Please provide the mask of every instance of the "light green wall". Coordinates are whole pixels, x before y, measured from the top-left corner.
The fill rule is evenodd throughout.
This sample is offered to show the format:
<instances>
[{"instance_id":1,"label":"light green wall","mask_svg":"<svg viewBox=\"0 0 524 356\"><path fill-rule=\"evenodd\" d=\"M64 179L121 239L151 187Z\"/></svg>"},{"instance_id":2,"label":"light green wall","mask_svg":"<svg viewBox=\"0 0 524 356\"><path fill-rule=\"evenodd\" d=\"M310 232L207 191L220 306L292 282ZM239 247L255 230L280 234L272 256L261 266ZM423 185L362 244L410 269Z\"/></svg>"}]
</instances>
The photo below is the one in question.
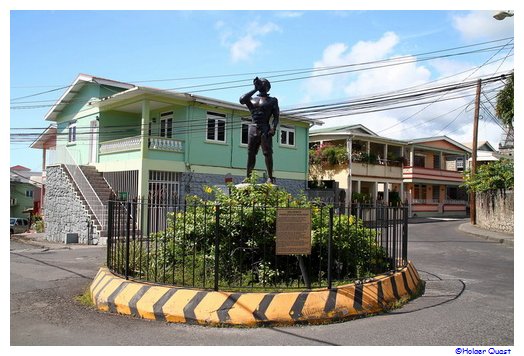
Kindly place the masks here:
<instances>
[{"instance_id":1,"label":"light green wall","mask_svg":"<svg viewBox=\"0 0 524 356\"><path fill-rule=\"evenodd\" d=\"M118 162L123 161L140 159L141 155L140 150L135 150L122 152L118 152L109 154L99 154L99 158L97 162L102 163Z\"/></svg>"},{"instance_id":2,"label":"light green wall","mask_svg":"<svg viewBox=\"0 0 524 356\"><path fill-rule=\"evenodd\" d=\"M160 113L173 110L173 138L183 141L184 152L167 152L149 149L144 158L156 161L168 161L181 162L200 167L214 167L244 170L247 162L247 146L241 144L241 117L249 118L249 112L207 106L202 104L192 104L178 103L166 104L163 108L150 111L151 124L152 135L158 135L160 124ZM85 85L71 103L67 105L57 119L57 147L66 145L78 164L87 164L89 159L90 122L98 117L100 128L99 144L105 142L126 137L136 136L140 134L141 120L142 113L131 113L114 110L101 111L85 104L93 98L98 98L113 94L116 88L110 90L94 85ZM283 147L277 142L280 135L280 127L273 140L274 172L278 171L307 176L308 132L308 127L306 123L288 121L281 118L280 124L295 127L295 147ZM226 143L207 141L207 111L224 114L226 118ZM112 162L140 159L140 150L120 153L99 155L99 163L106 165ZM77 130L77 143L67 144L68 125L71 120L76 120ZM265 170L264 157L260 148L255 169L261 171Z\"/></svg>"},{"instance_id":3,"label":"light green wall","mask_svg":"<svg viewBox=\"0 0 524 356\"><path fill-rule=\"evenodd\" d=\"M11 184L11 189L10 194L11 198L15 198L17 201L17 205L10 207L10 213L11 217L29 218L29 214L21 212L25 210L33 207L34 197L26 197L26 191L33 191L33 195L36 194L36 190L34 186L28 183L17 182Z\"/></svg>"},{"instance_id":4,"label":"light green wall","mask_svg":"<svg viewBox=\"0 0 524 356\"><path fill-rule=\"evenodd\" d=\"M113 140L140 135L141 115L137 114L117 111L109 111L99 113L100 118L99 122L100 128L99 130L100 134L99 139L100 143Z\"/></svg>"},{"instance_id":5,"label":"light green wall","mask_svg":"<svg viewBox=\"0 0 524 356\"><path fill-rule=\"evenodd\" d=\"M160 110L151 111L151 119L155 121L151 123L152 135L157 136L160 128L160 113L168 111L174 111L173 138L183 140L184 153L151 150L145 155L148 159L157 160L187 162L192 165L215 167L222 167L245 170L247 160L247 146L241 143L241 115L234 113L230 110L207 109L206 107L197 107L167 106ZM280 123L295 128L295 147L289 147L281 146L277 140L280 136L280 125L273 141L274 171L301 173L307 173L308 124L289 121L281 118ZM101 138L100 142L139 134L140 120L140 115L113 111L100 113ZM207 140L207 111L215 112L226 115L226 143ZM113 160L132 159L136 158L135 152L122 154L100 155L99 162L109 162ZM265 162L264 157L260 148L257 159L255 170L265 171Z\"/></svg>"},{"instance_id":6,"label":"light green wall","mask_svg":"<svg viewBox=\"0 0 524 356\"><path fill-rule=\"evenodd\" d=\"M94 113L86 116L76 116L76 142L68 143L68 131L70 120L59 122L57 124L57 149L63 148L65 146L78 165L89 163L90 123L97 118L98 114Z\"/></svg>"},{"instance_id":7,"label":"light green wall","mask_svg":"<svg viewBox=\"0 0 524 356\"><path fill-rule=\"evenodd\" d=\"M207 130L207 112L206 108L198 107L191 107L187 124L189 128L188 134L186 135L188 142L186 146L188 149L188 159L191 164L226 167L231 167L231 137L230 133L227 129L230 125L231 119L231 110L227 111L215 109L209 111L226 115L226 139L226 143L220 143L210 142L206 140Z\"/></svg>"},{"instance_id":8,"label":"light green wall","mask_svg":"<svg viewBox=\"0 0 524 356\"><path fill-rule=\"evenodd\" d=\"M83 86L70 102L69 104L64 107L56 121L60 121L60 119L73 115L77 115L83 111L89 110L93 107L87 104L94 99L99 100L97 99L101 97L100 92L100 87L97 85L88 83Z\"/></svg>"},{"instance_id":9,"label":"light green wall","mask_svg":"<svg viewBox=\"0 0 524 356\"><path fill-rule=\"evenodd\" d=\"M152 123L151 124L152 136L159 136L160 130L160 115L163 113L173 111L173 139L181 140L185 140L186 127L186 123L187 107L176 105L171 106L167 106L159 110L152 110L150 115Z\"/></svg>"},{"instance_id":10,"label":"light green wall","mask_svg":"<svg viewBox=\"0 0 524 356\"><path fill-rule=\"evenodd\" d=\"M99 98L114 94L117 90L121 92L122 88L102 87L92 84L86 84L81 89L74 97L69 104L65 106L56 119L57 125L57 150L66 147L71 155L75 160L77 164L85 164L89 163L90 138L90 128L91 122L102 116L97 109L87 104L94 99L99 101ZM116 112L107 116L109 120L99 120L101 126L128 125L127 118L123 115ZM72 143L68 143L68 133L69 125L72 121L76 121L76 142ZM106 129L101 129L102 134L100 139L107 140L111 137L126 136L124 132L117 132L114 130L109 133Z\"/></svg>"},{"instance_id":11,"label":"light green wall","mask_svg":"<svg viewBox=\"0 0 524 356\"><path fill-rule=\"evenodd\" d=\"M214 109L209 111L226 114L226 140L225 144L212 142L206 140L206 132L207 110L204 108L193 108L190 122L191 126L189 160L190 164L214 166L218 167L245 168L247 161L247 146L241 144L241 116L237 114L233 116L231 111L221 111ZM295 147L291 148L282 146L278 143L277 138L280 134L280 125L277 133L273 139L273 147L274 171L307 172L308 132L308 128L307 124L294 122L281 119L279 123L295 128ZM260 148L257 158L255 169L260 170L265 170L265 160Z\"/></svg>"}]
</instances>

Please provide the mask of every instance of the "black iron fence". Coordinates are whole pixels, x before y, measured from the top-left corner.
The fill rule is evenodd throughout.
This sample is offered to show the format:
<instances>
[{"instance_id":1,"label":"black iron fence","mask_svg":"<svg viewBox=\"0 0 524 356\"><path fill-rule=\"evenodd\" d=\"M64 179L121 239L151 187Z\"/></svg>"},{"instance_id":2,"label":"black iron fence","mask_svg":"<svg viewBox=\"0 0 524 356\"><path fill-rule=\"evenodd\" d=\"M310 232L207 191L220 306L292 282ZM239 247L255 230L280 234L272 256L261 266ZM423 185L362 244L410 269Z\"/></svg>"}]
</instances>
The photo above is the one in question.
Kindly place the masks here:
<instances>
[{"instance_id":1,"label":"black iron fence","mask_svg":"<svg viewBox=\"0 0 524 356\"><path fill-rule=\"evenodd\" d=\"M221 205L211 202L197 202L180 205L166 205L143 200L128 202L110 201L108 205L108 220L107 265L111 271L128 279L180 286L219 290L266 290L307 289L334 286L368 278L378 274L394 270L407 265L407 249L408 239L407 209L402 207L340 206L326 206L311 204L301 209L309 209L311 218L311 248L309 254L293 255L276 254L276 237L277 210L290 207L253 204L248 206L231 204Z\"/></svg>"}]
</instances>

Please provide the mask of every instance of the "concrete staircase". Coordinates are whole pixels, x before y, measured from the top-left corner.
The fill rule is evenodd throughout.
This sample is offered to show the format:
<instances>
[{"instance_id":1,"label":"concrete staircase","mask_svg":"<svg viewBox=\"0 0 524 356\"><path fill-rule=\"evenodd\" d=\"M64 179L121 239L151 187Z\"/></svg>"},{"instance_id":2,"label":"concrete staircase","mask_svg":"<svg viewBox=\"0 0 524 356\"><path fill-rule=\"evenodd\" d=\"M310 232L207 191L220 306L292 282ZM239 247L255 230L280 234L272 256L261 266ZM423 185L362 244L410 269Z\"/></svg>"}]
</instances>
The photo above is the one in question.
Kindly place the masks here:
<instances>
[{"instance_id":1,"label":"concrete staircase","mask_svg":"<svg viewBox=\"0 0 524 356\"><path fill-rule=\"evenodd\" d=\"M98 172L94 166L78 166L93 189L98 198L103 204L103 205L107 207L107 202L114 197L114 192L100 172ZM95 229L97 235L98 243L104 243L107 237L107 226L102 226L101 222L96 217L93 211L91 210L84 194L93 194L91 193L84 193L74 182L68 170L64 167L63 171L68 175L77 195L80 199L89 216L92 224Z\"/></svg>"},{"instance_id":2,"label":"concrete staircase","mask_svg":"<svg viewBox=\"0 0 524 356\"><path fill-rule=\"evenodd\" d=\"M98 172L94 166L89 166L78 166L82 171L93 188L98 197L106 207L109 200L114 197L114 193L112 189L107 182L103 176L102 173ZM107 237L107 226L101 226L100 222L96 218L94 214L88 209L91 218L100 235L100 238ZM87 207L88 206L84 198L81 193L81 198Z\"/></svg>"},{"instance_id":3,"label":"concrete staircase","mask_svg":"<svg viewBox=\"0 0 524 356\"><path fill-rule=\"evenodd\" d=\"M79 166L82 171L88 180L91 184L98 196L101 201L105 204L112 198L113 198L114 194L112 189L107 182L103 176L102 173L98 172L94 166Z\"/></svg>"}]
</instances>

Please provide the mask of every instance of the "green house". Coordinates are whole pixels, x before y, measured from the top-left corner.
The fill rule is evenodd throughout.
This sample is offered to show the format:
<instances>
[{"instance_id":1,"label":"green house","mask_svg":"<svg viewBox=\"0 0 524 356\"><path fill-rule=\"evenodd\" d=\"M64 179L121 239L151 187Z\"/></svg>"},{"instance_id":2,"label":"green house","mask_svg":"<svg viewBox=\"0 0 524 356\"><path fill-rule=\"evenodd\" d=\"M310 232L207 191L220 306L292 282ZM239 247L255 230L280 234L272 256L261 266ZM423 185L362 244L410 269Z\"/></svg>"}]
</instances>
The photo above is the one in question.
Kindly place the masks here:
<instances>
[{"instance_id":1,"label":"green house","mask_svg":"<svg viewBox=\"0 0 524 356\"><path fill-rule=\"evenodd\" d=\"M29 168L17 165L17 166L10 167L10 217L15 218L25 218L29 219L31 214L39 214L41 190L39 179L40 172L31 172Z\"/></svg>"},{"instance_id":2,"label":"green house","mask_svg":"<svg viewBox=\"0 0 524 356\"><path fill-rule=\"evenodd\" d=\"M226 187L226 180L238 184L245 178L247 157L247 129L250 122L250 114L245 106L206 97L130 84L88 75L80 74L44 118L52 123L31 146L43 150L45 180L44 219L49 240L63 240L67 233L78 233L80 240L87 242L94 225L97 234L103 236L106 223L105 218L107 201L111 198L128 199L142 198L169 204L182 203L186 195L203 195L203 185L216 185ZM279 185L296 194L306 189L308 176L308 145L309 129L315 122L300 117L281 115L277 134L273 139L274 175ZM259 152L255 169L262 180L265 174L264 156ZM73 214L67 207L79 207Z\"/></svg>"}]
</instances>

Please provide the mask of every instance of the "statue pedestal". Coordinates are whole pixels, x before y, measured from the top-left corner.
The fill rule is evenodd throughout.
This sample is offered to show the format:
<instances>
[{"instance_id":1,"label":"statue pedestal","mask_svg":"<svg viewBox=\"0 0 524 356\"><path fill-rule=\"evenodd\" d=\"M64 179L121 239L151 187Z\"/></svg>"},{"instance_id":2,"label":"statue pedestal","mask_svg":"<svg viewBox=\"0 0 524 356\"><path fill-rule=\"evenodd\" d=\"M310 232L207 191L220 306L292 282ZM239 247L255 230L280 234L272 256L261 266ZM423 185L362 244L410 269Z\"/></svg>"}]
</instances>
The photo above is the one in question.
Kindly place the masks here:
<instances>
[{"instance_id":1,"label":"statue pedestal","mask_svg":"<svg viewBox=\"0 0 524 356\"><path fill-rule=\"evenodd\" d=\"M247 183L241 183L237 184L234 184L235 188L240 189L244 189L252 185L253 184ZM268 183L256 183L258 184L254 184L254 186L260 186ZM277 187L277 185L272 183L269 184L273 187Z\"/></svg>"}]
</instances>

